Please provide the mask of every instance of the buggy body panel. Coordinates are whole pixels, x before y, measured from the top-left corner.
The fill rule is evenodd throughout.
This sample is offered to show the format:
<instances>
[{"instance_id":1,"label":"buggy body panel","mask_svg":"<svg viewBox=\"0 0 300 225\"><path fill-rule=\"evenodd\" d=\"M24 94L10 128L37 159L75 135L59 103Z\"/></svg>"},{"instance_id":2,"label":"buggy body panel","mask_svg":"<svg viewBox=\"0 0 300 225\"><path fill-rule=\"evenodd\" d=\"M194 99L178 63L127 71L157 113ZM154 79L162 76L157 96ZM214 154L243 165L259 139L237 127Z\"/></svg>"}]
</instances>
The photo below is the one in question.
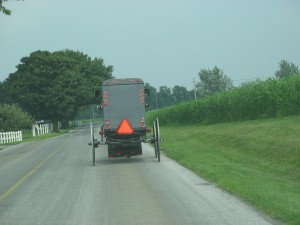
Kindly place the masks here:
<instances>
[{"instance_id":1,"label":"buggy body panel","mask_svg":"<svg viewBox=\"0 0 300 225\"><path fill-rule=\"evenodd\" d=\"M144 142L146 135L145 106L145 102L144 83L142 79L136 78L127 78L125 79L113 79L105 80L102 85L102 91L103 97L102 101L103 115L103 131L106 138L106 142L108 146L108 153L110 158L115 157L138 155L142 154L141 142ZM133 131L132 133L126 134L117 133L124 119L128 122Z\"/></svg>"},{"instance_id":2,"label":"buggy body panel","mask_svg":"<svg viewBox=\"0 0 300 225\"><path fill-rule=\"evenodd\" d=\"M141 119L145 120L145 109L144 84L141 79L128 79L112 79L104 81L102 86L103 94L103 106L104 122L109 120L109 126L103 128L118 129L120 123L123 119L127 119L131 125L133 129L143 127L145 127L145 123L141 127ZM139 80L139 82L135 81Z\"/></svg>"}]
</instances>

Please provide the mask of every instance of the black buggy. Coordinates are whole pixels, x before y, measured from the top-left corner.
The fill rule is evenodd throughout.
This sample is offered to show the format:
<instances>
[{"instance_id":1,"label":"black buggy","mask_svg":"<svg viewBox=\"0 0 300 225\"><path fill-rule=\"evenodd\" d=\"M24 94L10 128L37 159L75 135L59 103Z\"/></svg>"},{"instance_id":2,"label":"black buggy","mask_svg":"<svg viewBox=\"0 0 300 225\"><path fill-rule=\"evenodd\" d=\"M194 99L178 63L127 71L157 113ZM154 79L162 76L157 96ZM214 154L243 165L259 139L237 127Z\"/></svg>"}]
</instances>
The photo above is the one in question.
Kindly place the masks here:
<instances>
[{"instance_id":1,"label":"black buggy","mask_svg":"<svg viewBox=\"0 0 300 225\"><path fill-rule=\"evenodd\" d=\"M109 158L122 157L128 157L142 155L142 143L150 142L154 144L155 156L160 162L160 140L159 122L157 118L154 122L153 120L152 135L147 139L147 133L151 133L151 128L146 128L145 109L147 105L145 102L145 96L149 95L149 90L144 88L144 83L142 79L136 78L128 78L124 79L113 79L105 80L102 85L102 102L100 107L103 111L103 122L99 133L101 137L101 142L94 138L94 129L91 122L91 142L89 143L92 147L92 162L95 166L95 148L105 144L107 145ZM100 91L96 92L96 97L99 97Z\"/></svg>"}]
</instances>

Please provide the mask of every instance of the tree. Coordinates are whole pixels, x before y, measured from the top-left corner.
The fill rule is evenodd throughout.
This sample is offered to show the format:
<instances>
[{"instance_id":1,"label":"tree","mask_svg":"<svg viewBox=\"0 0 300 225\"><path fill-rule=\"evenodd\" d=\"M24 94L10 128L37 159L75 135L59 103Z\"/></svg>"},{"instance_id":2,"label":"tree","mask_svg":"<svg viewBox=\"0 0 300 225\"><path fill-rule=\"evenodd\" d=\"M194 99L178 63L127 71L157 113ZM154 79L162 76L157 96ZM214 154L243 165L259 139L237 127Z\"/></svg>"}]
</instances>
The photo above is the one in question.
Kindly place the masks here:
<instances>
[{"instance_id":1,"label":"tree","mask_svg":"<svg viewBox=\"0 0 300 225\"><path fill-rule=\"evenodd\" d=\"M192 99L187 89L186 88L181 86L175 85L172 89L172 97L173 95L175 102L173 103L177 104L183 101L191 100Z\"/></svg>"},{"instance_id":2,"label":"tree","mask_svg":"<svg viewBox=\"0 0 300 225\"><path fill-rule=\"evenodd\" d=\"M281 60L279 64L279 71L278 69L275 73L275 77L279 79L289 76L296 75L300 75L300 72L298 66L297 66L293 63L292 62L290 63L285 60Z\"/></svg>"},{"instance_id":3,"label":"tree","mask_svg":"<svg viewBox=\"0 0 300 225\"><path fill-rule=\"evenodd\" d=\"M224 91L226 91L232 88L233 88L233 83L231 79L224 74L223 70L219 69L216 65L213 69L201 69L201 70L198 74L201 82L197 84L199 91L203 96L207 96L217 92Z\"/></svg>"},{"instance_id":4,"label":"tree","mask_svg":"<svg viewBox=\"0 0 300 225\"><path fill-rule=\"evenodd\" d=\"M62 121L63 126L67 126L69 120L73 120L76 116L77 110L80 106L95 103L94 91L98 89L103 80L112 78L113 66L105 66L103 60L98 58L92 59L81 52L69 50L64 50L51 53L48 51L38 51L31 53L29 57L23 57L20 64L17 67L17 71L11 74L3 83L6 89L8 97L7 98L10 102L17 103L25 110L38 119L51 120L56 128L57 121Z\"/></svg>"},{"instance_id":5,"label":"tree","mask_svg":"<svg viewBox=\"0 0 300 225\"><path fill-rule=\"evenodd\" d=\"M11 13L11 11L3 6L3 3L8 0L0 0L0 12L2 12L7 15L10 15Z\"/></svg>"},{"instance_id":6,"label":"tree","mask_svg":"<svg viewBox=\"0 0 300 225\"><path fill-rule=\"evenodd\" d=\"M145 88L148 88L150 91L150 96L146 96L146 103L149 104L149 108L147 108L147 111L149 111L168 106L172 105L177 104L183 101L187 101L193 99L194 93L193 95L193 91L189 91L184 87L176 85L172 88L166 87L168 86L163 86L159 87L159 92L157 92L156 88L152 87L149 83L145 83Z\"/></svg>"},{"instance_id":7,"label":"tree","mask_svg":"<svg viewBox=\"0 0 300 225\"><path fill-rule=\"evenodd\" d=\"M198 98L196 99L205 97L211 94L206 88L205 90L204 84L202 82L198 82L196 85L196 96Z\"/></svg>"},{"instance_id":8,"label":"tree","mask_svg":"<svg viewBox=\"0 0 300 225\"><path fill-rule=\"evenodd\" d=\"M14 104L11 105L7 104L0 104L0 131L7 131L5 132L12 131L16 131L24 129L30 129L32 125L33 121L33 119L28 113L24 111L18 106Z\"/></svg>"},{"instance_id":9,"label":"tree","mask_svg":"<svg viewBox=\"0 0 300 225\"><path fill-rule=\"evenodd\" d=\"M77 109L76 118L77 120L81 120L93 118L102 118L103 116L103 110L99 110L95 104L91 104L89 105L81 106Z\"/></svg>"},{"instance_id":10,"label":"tree","mask_svg":"<svg viewBox=\"0 0 300 225\"><path fill-rule=\"evenodd\" d=\"M157 109L157 92L156 88L152 86L148 83L145 83L145 89L149 89L150 93L150 95L145 97L146 103L150 106L145 110L150 111L156 109Z\"/></svg>"},{"instance_id":11,"label":"tree","mask_svg":"<svg viewBox=\"0 0 300 225\"><path fill-rule=\"evenodd\" d=\"M5 92L3 83L0 81L0 104L5 102Z\"/></svg>"},{"instance_id":12,"label":"tree","mask_svg":"<svg viewBox=\"0 0 300 225\"><path fill-rule=\"evenodd\" d=\"M175 103L175 99L172 95L172 93L171 88L166 87L168 86L162 86L160 87L159 88L159 92L157 94L158 107L161 108L167 106L169 106Z\"/></svg>"},{"instance_id":13,"label":"tree","mask_svg":"<svg viewBox=\"0 0 300 225\"><path fill-rule=\"evenodd\" d=\"M11 10L10 10L3 6L3 3L8 0L0 0L0 12L2 12L6 15L11 15ZM16 0L19 1L21 0Z\"/></svg>"}]
</instances>

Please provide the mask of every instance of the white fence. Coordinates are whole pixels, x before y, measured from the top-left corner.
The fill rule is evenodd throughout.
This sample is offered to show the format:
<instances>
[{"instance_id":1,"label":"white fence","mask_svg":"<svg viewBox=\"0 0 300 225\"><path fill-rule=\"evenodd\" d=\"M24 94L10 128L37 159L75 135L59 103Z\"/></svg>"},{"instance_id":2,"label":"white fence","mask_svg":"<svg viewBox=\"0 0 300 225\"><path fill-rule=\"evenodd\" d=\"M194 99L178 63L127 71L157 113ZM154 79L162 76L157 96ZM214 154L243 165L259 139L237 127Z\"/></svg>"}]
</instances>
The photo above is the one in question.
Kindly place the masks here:
<instances>
[{"instance_id":1,"label":"white fence","mask_svg":"<svg viewBox=\"0 0 300 225\"><path fill-rule=\"evenodd\" d=\"M22 131L18 131L16 132L0 132L0 142L1 144L8 143L12 142L21 141L23 140ZM53 125L51 124L33 124L32 127L32 131L33 137L40 136L48 133L52 131L53 131ZM61 123L59 122L58 126L61 127Z\"/></svg>"},{"instance_id":2,"label":"white fence","mask_svg":"<svg viewBox=\"0 0 300 225\"><path fill-rule=\"evenodd\" d=\"M33 136L34 137L46 134L53 130L52 124L35 124L32 126L32 130Z\"/></svg>"},{"instance_id":3,"label":"white fence","mask_svg":"<svg viewBox=\"0 0 300 225\"><path fill-rule=\"evenodd\" d=\"M16 132L0 132L0 143L7 143L19 141L22 141L22 131L18 131Z\"/></svg>"}]
</instances>

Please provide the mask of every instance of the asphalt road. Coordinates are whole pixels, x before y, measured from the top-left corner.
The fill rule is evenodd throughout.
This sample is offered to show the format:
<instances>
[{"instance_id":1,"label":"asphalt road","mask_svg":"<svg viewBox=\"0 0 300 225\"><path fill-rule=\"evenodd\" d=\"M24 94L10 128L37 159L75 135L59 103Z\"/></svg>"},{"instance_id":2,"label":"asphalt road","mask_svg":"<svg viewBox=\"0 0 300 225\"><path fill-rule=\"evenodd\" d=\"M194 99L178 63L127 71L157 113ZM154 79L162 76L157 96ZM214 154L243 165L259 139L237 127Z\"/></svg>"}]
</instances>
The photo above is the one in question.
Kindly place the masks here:
<instances>
[{"instance_id":1,"label":"asphalt road","mask_svg":"<svg viewBox=\"0 0 300 225\"><path fill-rule=\"evenodd\" d=\"M143 145L143 156L127 158L108 159L106 146L96 149L96 166L91 166L90 148L87 144L90 136L89 126L80 126L68 134L43 141L26 143L11 147L0 151L0 225L59 225L63 224L94 225L144 225L171 225L208 224L217 225L228 224L239 225L243 224L256 225L266 225L276 223L243 202L217 188L212 184L202 179L163 155L160 163L155 159L153 147L147 144Z\"/></svg>"}]
</instances>

